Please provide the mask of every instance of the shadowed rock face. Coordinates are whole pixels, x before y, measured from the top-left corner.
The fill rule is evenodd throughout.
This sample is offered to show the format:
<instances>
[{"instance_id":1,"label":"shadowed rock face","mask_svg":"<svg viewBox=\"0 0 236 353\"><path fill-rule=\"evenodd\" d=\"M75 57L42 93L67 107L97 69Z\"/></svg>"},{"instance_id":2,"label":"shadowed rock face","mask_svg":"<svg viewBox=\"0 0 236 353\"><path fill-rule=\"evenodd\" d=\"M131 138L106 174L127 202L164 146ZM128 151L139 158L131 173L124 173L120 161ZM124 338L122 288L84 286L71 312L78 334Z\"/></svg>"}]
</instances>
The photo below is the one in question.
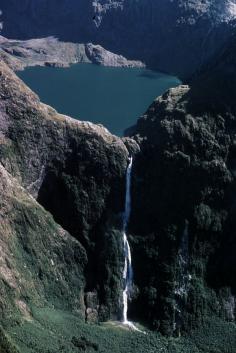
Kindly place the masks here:
<instances>
[{"instance_id":1,"label":"shadowed rock face","mask_svg":"<svg viewBox=\"0 0 236 353\"><path fill-rule=\"evenodd\" d=\"M235 199L235 161L236 107L235 38L219 55L189 86L180 86L170 90L152 104L144 116L139 119L133 135L140 144L141 152L136 159L134 170L133 193L133 211L130 231L133 235L133 250L135 282L139 288L139 295L133 305L133 313L141 315L164 333L172 334L173 331L188 330L200 323L208 316L219 316L227 320L235 321L235 302L236 288L235 275L236 263L235 259L236 243L234 230L236 226Z\"/></svg>"},{"instance_id":2,"label":"shadowed rock face","mask_svg":"<svg viewBox=\"0 0 236 353\"><path fill-rule=\"evenodd\" d=\"M145 62L149 66L173 73L182 77L186 77L193 73L196 69L208 60L224 42L231 30L230 22L234 20L236 12L234 0L230 1L226 0L194 0L190 1L184 0L149 0L148 5L146 0L122 0L118 1L114 0L104 1L81 0L61 1L52 0L48 1L26 0L19 1L15 0L3 0L1 4L3 25L3 35L12 38L30 38L54 35L66 41L99 43L108 49L132 59L138 59Z\"/></svg>"}]
</instances>

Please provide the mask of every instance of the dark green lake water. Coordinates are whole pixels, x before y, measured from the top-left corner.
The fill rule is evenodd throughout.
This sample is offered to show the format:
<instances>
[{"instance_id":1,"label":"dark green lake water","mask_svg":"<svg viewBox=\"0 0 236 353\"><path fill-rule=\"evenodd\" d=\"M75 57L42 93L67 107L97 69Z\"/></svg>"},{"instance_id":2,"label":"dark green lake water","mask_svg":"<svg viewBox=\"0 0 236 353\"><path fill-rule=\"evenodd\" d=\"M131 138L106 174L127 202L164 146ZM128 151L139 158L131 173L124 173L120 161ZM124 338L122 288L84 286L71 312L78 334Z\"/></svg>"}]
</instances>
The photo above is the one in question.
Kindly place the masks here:
<instances>
[{"instance_id":1,"label":"dark green lake water","mask_svg":"<svg viewBox=\"0 0 236 353\"><path fill-rule=\"evenodd\" d=\"M91 64L77 64L67 68L33 67L28 68L24 71L18 72L18 76L31 88L37 93L43 102L52 106L59 112L70 116L80 120L84 120L102 124L106 127L113 133L121 136L126 128L134 124L139 116L143 114L155 98L169 88L179 85L180 81L175 77L145 69L131 68L112 68L99 66Z\"/></svg>"}]
</instances>

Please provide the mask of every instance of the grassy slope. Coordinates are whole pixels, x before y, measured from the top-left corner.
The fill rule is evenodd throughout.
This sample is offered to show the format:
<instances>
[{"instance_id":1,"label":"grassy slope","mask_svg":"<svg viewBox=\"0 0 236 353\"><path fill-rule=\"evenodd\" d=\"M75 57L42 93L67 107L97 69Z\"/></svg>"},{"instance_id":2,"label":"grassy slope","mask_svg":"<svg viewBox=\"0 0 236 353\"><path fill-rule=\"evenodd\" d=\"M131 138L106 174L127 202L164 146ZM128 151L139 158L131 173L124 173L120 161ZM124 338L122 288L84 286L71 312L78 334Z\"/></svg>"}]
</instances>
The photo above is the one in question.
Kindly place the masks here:
<instances>
[{"instance_id":1,"label":"grassy slope","mask_svg":"<svg viewBox=\"0 0 236 353\"><path fill-rule=\"evenodd\" d=\"M69 353L84 352L88 353L92 352L109 353L156 353L156 352L169 353L235 353L234 347L236 346L236 334L235 325L222 323L221 321L209 321L208 325L194 332L190 338L174 338L168 339L163 337L157 333L147 331L146 335L136 332L131 332L123 328L118 327L109 323L97 325L86 324L68 312L60 311L47 308L41 309L33 309L34 321L26 321L18 325L8 327L7 330L9 335L18 348L20 353Z\"/></svg>"}]
</instances>

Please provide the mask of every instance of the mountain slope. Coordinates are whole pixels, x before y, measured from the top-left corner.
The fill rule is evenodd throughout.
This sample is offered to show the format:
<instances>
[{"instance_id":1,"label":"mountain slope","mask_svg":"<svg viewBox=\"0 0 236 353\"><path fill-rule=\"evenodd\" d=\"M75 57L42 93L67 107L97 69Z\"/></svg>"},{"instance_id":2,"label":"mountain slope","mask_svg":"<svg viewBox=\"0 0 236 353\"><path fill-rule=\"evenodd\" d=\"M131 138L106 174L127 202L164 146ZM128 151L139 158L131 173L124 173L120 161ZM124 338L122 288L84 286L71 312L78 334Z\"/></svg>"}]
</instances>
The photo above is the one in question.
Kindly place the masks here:
<instances>
[{"instance_id":1,"label":"mountain slope","mask_svg":"<svg viewBox=\"0 0 236 353\"><path fill-rule=\"evenodd\" d=\"M83 273L87 260L85 251L79 243L53 221L52 216L45 211L19 184L1 165L0 169L1 181L0 189L1 199L1 223L0 227L1 259L1 299L0 303L1 311L1 324L9 318L13 321L22 317L26 320L31 320L31 305L55 307L73 311L83 318L85 313L83 296L84 288L84 282Z\"/></svg>"},{"instance_id":2,"label":"mountain slope","mask_svg":"<svg viewBox=\"0 0 236 353\"><path fill-rule=\"evenodd\" d=\"M19 2L15 0L3 0L1 4L3 25L3 35L10 38L30 38L54 35L64 40L78 42L91 42L100 44L109 50L124 55L129 58L142 60L149 66L173 73L182 77L186 77L193 73L196 69L208 60L219 48L231 32L231 21L233 24L236 12L234 1L222 0L193 0L189 1L183 0L150 0L147 5L146 0L94 1L90 0L68 1L64 0L59 2L55 0L46 1L26 0Z\"/></svg>"}]
</instances>

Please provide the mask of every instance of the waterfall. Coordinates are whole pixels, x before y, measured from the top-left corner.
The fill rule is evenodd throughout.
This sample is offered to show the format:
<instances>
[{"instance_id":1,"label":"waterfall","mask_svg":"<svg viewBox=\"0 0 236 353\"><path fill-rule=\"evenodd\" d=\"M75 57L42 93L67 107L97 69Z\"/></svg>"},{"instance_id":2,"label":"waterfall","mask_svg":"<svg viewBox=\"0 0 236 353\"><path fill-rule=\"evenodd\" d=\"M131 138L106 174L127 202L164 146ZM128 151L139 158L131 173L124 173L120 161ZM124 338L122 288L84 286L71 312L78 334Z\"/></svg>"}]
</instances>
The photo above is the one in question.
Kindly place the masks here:
<instances>
[{"instance_id":1,"label":"waterfall","mask_svg":"<svg viewBox=\"0 0 236 353\"><path fill-rule=\"evenodd\" d=\"M182 237L178 254L178 263L180 270L179 280L177 282L177 287L175 290L175 294L181 298L182 298L186 297L188 290L189 281L191 277L188 270L189 264L189 225L187 220L185 220L185 226Z\"/></svg>"},{"instance_id":2,"label":"waterfall","mask_svg":"<svg viewBox=\"0 0 236 353\"><path fill-rule=\"evenodd\" d=\"M173 325L173 330L179 329L182 324L182 311L186 304L189 288L190 282L192 278L189 272L189 224L187 220L185 220L185 227L182 236L180 246L178 253L177 261L178 265L178 274L174 291L175 295L175 319Z\"/></svg>"},{"instance_id":3,"label":"waterfall","mask_svg":"<svg viewBox=\"0 0 236 353\"><path fill-rule=\"evenodd\" d=\"M123 246L125 258L123 273L124 288L123 293L123 315L122 320L125 325L129 323L127 316L128 308L128 296L132 287L132 281L133 273L132 268L131 253L129 244L126 233L131 211L131 180L132 166L133 160L130 156L128 167L126 173L126 186L125 205L125 209L123 219Z\"/></svg>"},{"instance_id":4,"label":"waterfall","mask_svg":"<svg viewBox=\"0 0 236 353\"><path fill-rule=\"evenodd\" d=\"M131 179L133 159L130 156L129 162L126 173L126 186L125 205L125 209L123 217L123 232L122 230L123 238L123 246L125 259L123 273L123 280L124 284L123 295L123 311L122 320L123 324L128 326L131 329L137 331L141 333L146 334L146 332L142 331L136 327L133 323L129 321L127 316L128 310L128 299L131 289L132 291L133 277L132 260L131 256L131 252L129 244L126 233L129 220L131 211Z\"/></svg>"}]
</instances>

